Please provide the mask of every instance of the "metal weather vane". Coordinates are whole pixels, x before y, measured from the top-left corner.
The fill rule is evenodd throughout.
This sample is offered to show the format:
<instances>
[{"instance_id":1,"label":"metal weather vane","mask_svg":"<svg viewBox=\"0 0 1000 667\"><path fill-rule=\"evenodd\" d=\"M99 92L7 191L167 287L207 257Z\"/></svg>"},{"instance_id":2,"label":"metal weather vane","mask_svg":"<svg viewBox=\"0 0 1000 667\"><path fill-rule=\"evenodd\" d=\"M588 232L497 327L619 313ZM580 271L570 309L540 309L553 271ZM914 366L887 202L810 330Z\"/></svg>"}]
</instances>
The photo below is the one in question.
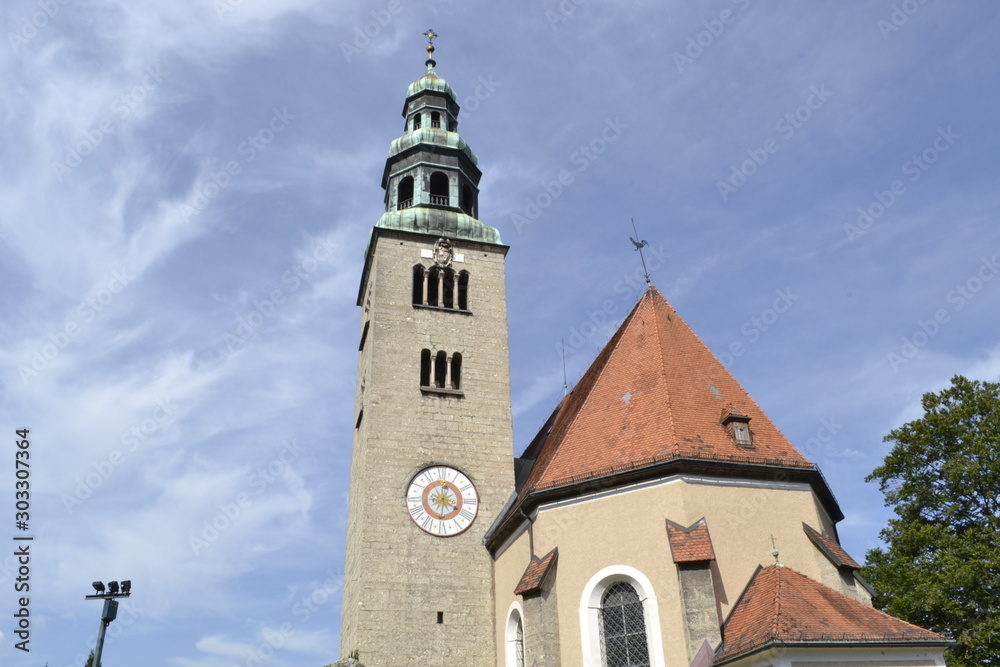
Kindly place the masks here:
<instances>
[{"instance_id":1,"label":"metal weather vane","mask_svg":"<svg viewBox=\"0 0 1000 667\"><path fill-rule=\"evenodd\" d=\"M651 283L648 271L646 267L642 250L643 247L648 245L647 240L637 240L639 237L634 221L633 217L631 221L636 238L630 237L630 240L635 247L635 251L639 252L642 263L645 280L647 286L651 286Z\"/></svg>"}]
</instances>

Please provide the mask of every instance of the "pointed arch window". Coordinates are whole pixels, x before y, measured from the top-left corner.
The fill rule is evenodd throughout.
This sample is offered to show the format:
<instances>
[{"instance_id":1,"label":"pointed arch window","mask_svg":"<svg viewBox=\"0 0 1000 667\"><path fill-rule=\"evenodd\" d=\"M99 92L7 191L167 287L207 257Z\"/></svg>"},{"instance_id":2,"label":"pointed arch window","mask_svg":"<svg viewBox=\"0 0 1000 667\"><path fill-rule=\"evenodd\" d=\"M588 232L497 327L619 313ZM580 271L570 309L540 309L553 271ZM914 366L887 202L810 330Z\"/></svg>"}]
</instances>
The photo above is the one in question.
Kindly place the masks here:
<instances>
[{"instance_id":1,"label":"pointed arch window","mask_svg":"<svg viewBox=\"0 0 1000 667\"><path fill-rule=\"evenodd\" d=\"M600 616L602 663L605 667L648 667L650 663L643 605L634 587L626 581L620 581L609 587L602 596Z\"/></svg>"},{"instance_id":2,"label":"pointed arch window","mask_svg":"<svg viewBox=\"0 0 1000 667\"><path fill-rule=\"evenodd\" d=\"M430 181L430 204L435 205L445 206L449 205L449 180L447 175L443 172L437 171L431 174Z\"/></svg>"},{"instance_id":3,"label":"pointed arch window","mask_svg":"<svg viewBox=\"0 0 1000 667\"><path fill-rule=\"evenodd\" d=\"M397 191L397 210L402 210L408 208L412 205L414 186L413 176L407 176L400 180Z\"/></svg>"}]
</instances>

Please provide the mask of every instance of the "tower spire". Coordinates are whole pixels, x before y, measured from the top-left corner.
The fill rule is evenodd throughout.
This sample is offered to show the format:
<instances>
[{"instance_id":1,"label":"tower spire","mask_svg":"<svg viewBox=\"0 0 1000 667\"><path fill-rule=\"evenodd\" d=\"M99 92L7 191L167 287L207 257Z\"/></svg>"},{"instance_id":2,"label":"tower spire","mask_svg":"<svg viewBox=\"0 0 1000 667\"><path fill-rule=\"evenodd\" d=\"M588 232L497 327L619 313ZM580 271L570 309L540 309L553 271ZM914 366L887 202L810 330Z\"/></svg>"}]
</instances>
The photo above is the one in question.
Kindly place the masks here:
<instances>
[{"instance_id":1,"label":"tower spire","mask_svg":"<svg viewBox=\"0 0 1000 667\"><path fill-rule=\"evenodd\" d=\"M425 63L429 71L433 71L434 67L436 66L436 62L433 57L435 49L433 42L433 40L440 36L432 30L434 29L429 29L422 34L427 37L429 41L426 47L428 57Z\"/></svg>"}]
</instances>

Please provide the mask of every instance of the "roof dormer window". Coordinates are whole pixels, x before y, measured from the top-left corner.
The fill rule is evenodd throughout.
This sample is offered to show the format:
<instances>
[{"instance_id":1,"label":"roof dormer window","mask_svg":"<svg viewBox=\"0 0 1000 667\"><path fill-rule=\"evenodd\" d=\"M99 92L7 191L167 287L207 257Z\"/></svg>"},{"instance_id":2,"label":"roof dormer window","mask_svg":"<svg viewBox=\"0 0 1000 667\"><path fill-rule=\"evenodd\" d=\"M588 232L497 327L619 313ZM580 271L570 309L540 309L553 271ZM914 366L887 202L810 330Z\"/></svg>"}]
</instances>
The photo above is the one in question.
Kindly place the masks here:
<instances>
[{"instance_id":1,"label":"roof dormer window","mask_svg":"<svg viewBox=\"0 0 1000 667\"><path fill-rule=\"evenodd\" d=\"M721 421L722 424L734 439L738 447L749 449L754 449L752 437L752 433L749 427L750 418L733 406L729 406L723 413Z\"/></svg>"}]
</instances>

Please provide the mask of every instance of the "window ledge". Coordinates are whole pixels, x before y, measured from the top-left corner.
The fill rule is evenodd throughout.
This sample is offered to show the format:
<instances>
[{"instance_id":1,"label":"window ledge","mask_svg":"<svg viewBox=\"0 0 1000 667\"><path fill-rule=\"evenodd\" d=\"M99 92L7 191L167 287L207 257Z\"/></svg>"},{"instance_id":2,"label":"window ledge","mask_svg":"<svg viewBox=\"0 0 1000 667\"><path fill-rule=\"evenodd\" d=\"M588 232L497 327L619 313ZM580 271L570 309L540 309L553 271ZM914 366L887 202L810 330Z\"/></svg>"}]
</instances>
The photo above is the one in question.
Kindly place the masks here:
<instances>
[{"instance_id":1,"label":"window ledge","mask_svg":"<svg viewBox=\"0 0 1000 667\"><path fill-rule=\"evenodd\" d=\"M412 304L414 308L419 309L447 312L465 315L472 315L472 311L465 309L451 308L421 304Z\"/></svg>"},{"instance_id":2,"label":"window ledge","mask_svg":"<svg viewBox=\"0 0 1000 667\"><path fill-rule=\"evenodd\" d=\"M421 386L420 389L423 394L434 394L463 397L464 395L464 391L460 389L450 389L431 386Z\"/></svg>"}]
</instances>

